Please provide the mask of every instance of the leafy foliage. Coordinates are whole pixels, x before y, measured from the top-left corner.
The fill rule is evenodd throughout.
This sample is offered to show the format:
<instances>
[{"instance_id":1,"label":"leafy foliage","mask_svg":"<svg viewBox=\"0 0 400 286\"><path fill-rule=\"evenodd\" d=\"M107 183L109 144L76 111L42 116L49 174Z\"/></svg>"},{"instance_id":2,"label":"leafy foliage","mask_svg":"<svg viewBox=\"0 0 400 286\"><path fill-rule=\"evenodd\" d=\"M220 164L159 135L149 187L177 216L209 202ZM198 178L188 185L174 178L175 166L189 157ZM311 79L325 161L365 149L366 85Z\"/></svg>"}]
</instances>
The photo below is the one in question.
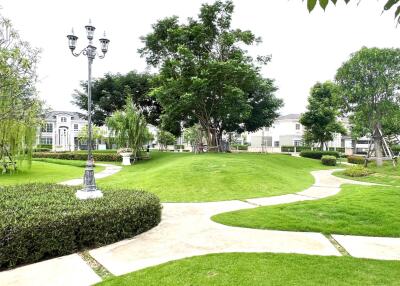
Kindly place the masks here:
<instances>
[{"instance_id":1,"label":"leafy foliage","mask_svg":"<svg viewBox=\"0 0 400 286\"><path fill-rule=\"evenodd\" d=\"M332 82L327 82L315 84L311 90L308 102L307 111L301 116L300 121L301 124L306 127L306 130L304 138L307 143L320 143L322 149L325 143L325 142L333 140L335 133L347 134L344 127L337 119L339 115L339 101L337 93L337 87Z\"/></svg>"},{"instance_id":2,"label":"leafy foliage","mask_svg":"<svg viewBox=\"0 0 400 286\"><path fill-rule=\"evenodd\" d=\"M400 0L386 0L386 2L383 9L384 11L392 9L396 10L395 11L395 17L396 21L400 22ZM321 7L321 8L325 10L329 3L330 2L331 2L336 5L337 1L338 0L307 0L307 7L310 12L315 8L318 2ZM346 4L350 2L350 0L343 0ZM355 1L357 0L352 0Z\"/></svg>"},{"instance_id":3,"label":"leafy foliage","mask_svg":"<svg viewBox=\"0 0 400 286\"><path fill-rule=\"evenodd\" d=\"M323 165L332 166L336 166L337 160L338 159L334 156L329 155L325 155L321 157L321 161Z\"/></svg>"},{"instance_id":4,"label":"leafy foliage","mask_svg":"<svg viewBox=\"0 0 400 286\"><path fill-rule=\"evenodd\" d=\"M160 73L154 80L155 87L151 93L160 103L163 109L162 120L163 128L177 135L180 130L180 122L184 123L185 127L189 127L198 122L202 126L210 148L220 145L223 132L240 131L254 131L263 126L269 126L278 115L277 110L283 103L273 95L276 89L271 79L263 79L260 74L260 69L241 47L252 45L261 41L252 32L231 28L232 15L234 7L231 1L217 1L213 4L203 4L198 19L189 18L187 24L180 24L178 17L170 17L159 21L153 25L153 31L141 39L145 46L138 51L146 60L149 65L160 68ZM259 57L260 62L267 63L270 57Z\"/></svg>"},{"instance_id":5,"label":"leafy foliage","mask_svg":"<svg viewBox=\"0 0 400 286\"><path fill-rule=\"evenodd\" d=\"M40 117L42 109L42 104L38 99L36 95L35 85L37 76L36 73L36 65L40 51L31 47L28 43L22 40L16 30L13 29L11 22L0 14L0 160L5 164L8 160L13 162L19 159L30 158L32 153L32 149L36 138L36 129L40 125L41 121Z\"/></svg>"},{"instance_id":6,"label":"leafy foliage","mask_svg":"<svg viewBox=\"0 0 400 286\"><path fill-rule=\"evenodd\" d=\"M150 81L153 77L152 75L145 73L139 73L135 71L132 71L126 74L113 74L109 73L104 75L104 77L96 79L93 82L92 90L93 114L93 121L96 125L101 126L105 123L105 119L110 116L114 112L122 109L125 104L127 96L131 96L134 103L138 107L145 117L147 122L157 126L158 125L161 108L159 104L153 98L148 95L151 85ZM81 87L85 92L79 90L75 90L73 103L82 109L87 111L87 96L86 92L87 88L87 82L81 82Z\"/></svg>"},{"instance_id":7,"label":"leafy foliage","mask_svg":"<svg viewBox=\"0 0 400 286\"><path fill-rule=\"evenodd\" d=\"M148 140L149 136L149 133L147 129L147 123L145 119L143 114L137 109L131 97L128 97L122 111L117 111L112 114L112 116L106 119L106 123L110 130L110 131L114 133L116 140L120 147L127 147L131 149L134 156L139 157L139 153L143 146Z\"/></svg>"},{"instance_id":8,"label":"leafy foliage","mask_svg":"<svg viewBox=\"0 0 400 286\"><path fill-rule=\"evenodd\" d=\"M346 169L343 173L344 175L352 177L364 177L370 175L372 172L368 169L360 165L355 165L357 166L352 166Z\"/></svg>"},{"instance_id":9,"label":"leafy foliage","mask_svg":"<svg viewBox=\"0 0 400 286\"><path fill-rule=\"evenodd\" d=\"M360 156L348 156L347 158L347 162L349 163L356 164L360 164L360 165L364 164L365 160L365 158Z\"/></svg>"},{"instance_id":10,"label":"leafy foliage","mask_svg":"<svg viewBox=\"0 0 400 286\"><path fill-rule=\"evenodd\" d=\"M20 264L29 263L52 257L74 253L80 250L112 243L123 239L132 237L145 231L157 225L161 218L161 206L158 199L155 195L141 191L124 190L112 191L104 191L104 197L100 199L82 201L77 199L73 188L58 185L46 184L33 184L5 187L0 187L0 245L2 250L0 254L0 268L13 267Z\"/></svg>"},{"instance_id":11,"label":"leafy foliage","mask_svg":"<svg viewBox=\"0 0 400 286\"><path fill-rule=\"evenodd\" d=\"M157 141L161 149L166 149L167 147L167 145L174 145L176 141L176 137L171 133L167 131L163 130L159 130L157 133Z\"/></svg>"},{"instance_id":12,"label":"leafy foliage","mask_svg":"<svg viewBox=\"0 0 400 286\"><path fill-rule=\"evenodd\" d=\"M87 160L87 152L36 152L31 156L34 158L49 158L53 159L74 160ZM115 152L117 151L113 151L113 153L99 153L94 151L92 154L94 162L95 161L104 161L109 162L120 161L122 157Z\"/></svg>"}]
</instances>

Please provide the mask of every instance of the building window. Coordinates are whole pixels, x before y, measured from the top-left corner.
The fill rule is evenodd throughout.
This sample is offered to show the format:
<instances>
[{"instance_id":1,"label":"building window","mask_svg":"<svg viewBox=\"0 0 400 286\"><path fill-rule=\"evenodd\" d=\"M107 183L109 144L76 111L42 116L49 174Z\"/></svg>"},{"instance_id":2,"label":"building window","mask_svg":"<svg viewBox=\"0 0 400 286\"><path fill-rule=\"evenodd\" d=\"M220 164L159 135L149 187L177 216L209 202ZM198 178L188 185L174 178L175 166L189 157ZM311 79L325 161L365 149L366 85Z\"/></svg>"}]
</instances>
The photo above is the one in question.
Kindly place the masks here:
<instances>
[{"instance_id":1,"label":"building window","mask_svg":"<svg viewBox=\"0 0 400 286\"><path fill-rule=\"evenodd\" d=\"M74 124L74 130L77 131L79 130L79 128L78 124Z\"/></svg>"},{"instance_id":2,"label":"building window","mask_svg":"<svg viewBox=\"0 0 400 286\"><path fill-rule=\"evenodd\" d=\"M53 124L51 123L46 123L42 126L41 131L42 132L49 132L49 133L53 132Z\"/></svg>"},{"instance_id":3,"label":"building window","mask_svg":"<svg viewBox=\"0 0 400 286\"><path fill-rule=\"evenodd\" d=\"M65 117L61 117L61 122L67 122L67 118Z\"/></svg>"},{"instance_id":4,"label":"building window","mask_svg":"<svg viewBox=\"0 0 400 286\"><path fill-rule=\"evenodd\" d=\"M274 147L279 147L279 143L280 145L279 141L274 141Z\"/></svg>"},{"instance_id":5,"label":"building window","mask_svg":"<svg viewBox=\"0 0 400 286\"><path fill-rule=\"evenodd\" d=\"M40 144L51 145L52 145L53 142L52 137L41 137L40 140Z\"/></svg>"},{"instance_id":6,"label":"building window","mask_svg":"<svg viewBox=\"0 0 400 286\"><path fill-rule=\"evenodd\" d=\"M295 128L297 129L295 130L300 130L300 125L301 124L297 123Z\"/></svg>"}]
</instances>

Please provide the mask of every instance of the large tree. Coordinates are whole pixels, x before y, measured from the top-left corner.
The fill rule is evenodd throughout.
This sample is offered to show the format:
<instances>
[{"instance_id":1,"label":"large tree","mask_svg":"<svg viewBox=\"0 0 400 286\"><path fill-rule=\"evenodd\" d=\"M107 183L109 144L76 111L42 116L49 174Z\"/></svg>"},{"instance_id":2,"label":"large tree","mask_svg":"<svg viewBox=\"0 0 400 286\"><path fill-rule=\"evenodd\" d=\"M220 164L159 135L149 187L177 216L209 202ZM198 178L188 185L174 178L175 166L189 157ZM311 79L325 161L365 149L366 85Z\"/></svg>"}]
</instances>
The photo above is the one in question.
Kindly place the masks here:
<instances>
[{"instance_id":1,"label":"large tree","mask_svg":"<svg viewBox=\"0 0 400 286\"><path fill-rule=\"evenodd\" d=\"M26 154L30 160L32 148L35 143L36 131L41 121L41 117L42 103L38 100L35 87L37 75L36 72L36 65L40 50L31 47L28 43L22 40L17 32L13 28L11 22L0 15L0 160L4 168L7 164L7 160L13 162L16 160L25 158Z\"/></svg>"},{"instance_id":2,"label":"large tree","mask_svg":"<svg viewBox=\"0 0 400 286\"><path fill-rule=\"evenodd\" d=\"M150 82L153 76L146 73L139 73L135 71L132 71L126 74L113 74L109 73L100 78L94 80L92 88L93 116L93 120L95 124L100 126L104 124L106 118L116 111L122 109L125 104L127 96L131 95L135 104L140 110L148 122L154 125L158 125L160 113L161 112L160 105L152 98L148 94L152 84ZM83 92L79 90L75 90L73 97L73 103L82 109L87 111L87 81L82 81L81 86Z\"/></svg>"},{"instance_id":3,"label":"large tree","mask_svg":"<svg viewBox=\"0 0 400 286\"><path fill-rule=\"evenodd\" d=\"M361 135L368 133L373 136L377 159L377 165L382 165L382 143L381 139L377 134L378 130L382 130L385 135L392 133L400 123L394 121L399 118L400 98L400 49L364 48L359 51L351 55L350 59L339 68L336 75L336 80L341 90L341 94L343 102L343 111L347 113L351 114L351 118Z\"/></svg>"},{"instance_id":4,"label":"large tree","mask_svg":"<svg viewBox=\"0 0 400 286\"><path fill-rule=\"evenodd\" d=\"M338 121L339 111L339 100L337 92L337 88L335 84L331 82L325 82L323 83L317 83L312 87L308 101L307 111L303 113L300 119L301 124L306 127L305 137L309 143L320 143L321 149L325 148L326 142L333 140L335 133L345 134L346 131L343 125Z\"/></svg>"},{"instance_id":5,"label":"large tree","mask_svg":"<svg viewBox=\"0 0 400 286\"><path fill-rule=\"evenodd\" d=\"M163 108L162 121L165 128L173 132L171 126L178 130L181 123L186 127L199 123L204 130L210 150L220 145L223 133L229 131L254 131L263 126L269 126L278 115L277 110L283 103L273 95L276 90L272 80L263 78L260 74L260 66L255 65L253 60L242 47L256 44L260 41L252 32L231 28L232 15L234 7L231 1L224 2L217 1L213 4L203 4L197 19L189 18L187 23L182 24L177 17L164 18L153 25L153 31L141 39L145 47L139 50L140 54L145 57L148 64L159 68L160 72L154 81L156 86L151 93L160 103ZM266 63L270 57L259 57L259 62Z\"/></svg>"}]
</instances>

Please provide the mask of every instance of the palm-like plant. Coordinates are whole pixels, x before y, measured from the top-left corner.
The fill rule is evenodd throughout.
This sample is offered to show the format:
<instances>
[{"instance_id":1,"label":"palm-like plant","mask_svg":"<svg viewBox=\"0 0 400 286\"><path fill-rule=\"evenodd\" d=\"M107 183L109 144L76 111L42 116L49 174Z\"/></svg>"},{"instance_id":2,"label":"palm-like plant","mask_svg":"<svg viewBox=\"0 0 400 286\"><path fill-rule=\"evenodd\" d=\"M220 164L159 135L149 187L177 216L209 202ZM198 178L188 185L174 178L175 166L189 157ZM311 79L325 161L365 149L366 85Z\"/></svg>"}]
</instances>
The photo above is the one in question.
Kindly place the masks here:
<instances>
[{"instance_id":1,"label":"palm-like plant","mask_svg":"<svg viewBox=\"0 0 400 286\"><path fill-rule=\"evenodd\" d=\"M111 132L113 132L117 143L119 147L130 148L135 158L139 157L140 150L145 142L147 138L147 123L143 115L136 107L133 102L132 97L128 96L123 110L114 112L111 117L106 119L106 123Z\"/></svg>"}]
</instances>

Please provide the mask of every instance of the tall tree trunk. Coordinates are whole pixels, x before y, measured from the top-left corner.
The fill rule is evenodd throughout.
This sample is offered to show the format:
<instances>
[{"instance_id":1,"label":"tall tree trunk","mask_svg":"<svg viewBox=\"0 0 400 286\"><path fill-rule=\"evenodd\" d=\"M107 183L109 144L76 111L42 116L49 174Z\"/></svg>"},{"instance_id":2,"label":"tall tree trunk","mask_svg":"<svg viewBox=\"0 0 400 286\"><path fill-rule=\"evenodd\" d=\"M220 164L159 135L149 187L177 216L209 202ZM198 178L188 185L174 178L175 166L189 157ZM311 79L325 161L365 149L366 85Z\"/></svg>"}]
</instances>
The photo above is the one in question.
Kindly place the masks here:
<instances>
[{"instance_id":1,"label":"tall tree trunk","mask_svg":"<svg viewBox=\"0 0 400 286\"><path fill-rule=\"evenodd\" d=\"M382 142L381 129L381 125L378 121L375 125L375 128L373 136L374 140L374 144L376 156L376 165L379 167L383 165L382 146Z\"/></svg>"}]
</instances>

